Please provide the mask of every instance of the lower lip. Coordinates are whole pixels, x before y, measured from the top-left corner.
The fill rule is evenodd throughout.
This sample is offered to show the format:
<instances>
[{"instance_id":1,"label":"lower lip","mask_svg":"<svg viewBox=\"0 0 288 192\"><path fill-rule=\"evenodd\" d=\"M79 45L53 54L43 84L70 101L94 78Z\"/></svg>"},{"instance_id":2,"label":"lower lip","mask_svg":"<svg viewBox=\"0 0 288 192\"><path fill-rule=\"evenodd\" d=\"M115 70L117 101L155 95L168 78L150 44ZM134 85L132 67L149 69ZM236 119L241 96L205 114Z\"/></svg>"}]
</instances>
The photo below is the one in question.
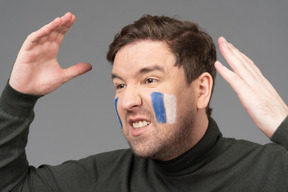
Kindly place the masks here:
<instances>
[{"instance_id":1,"label":"lower lip","mask_svg":"<svg viewBox=\"0 0 288 192\"><path fill-rule=\"evenodd\" d=\"M131 126L130 127L130 131L132 136L139 136L145 132L151 125L152 124L150 124L146 126L138 129L136 129Z\"/></svg>"}]
</instances>

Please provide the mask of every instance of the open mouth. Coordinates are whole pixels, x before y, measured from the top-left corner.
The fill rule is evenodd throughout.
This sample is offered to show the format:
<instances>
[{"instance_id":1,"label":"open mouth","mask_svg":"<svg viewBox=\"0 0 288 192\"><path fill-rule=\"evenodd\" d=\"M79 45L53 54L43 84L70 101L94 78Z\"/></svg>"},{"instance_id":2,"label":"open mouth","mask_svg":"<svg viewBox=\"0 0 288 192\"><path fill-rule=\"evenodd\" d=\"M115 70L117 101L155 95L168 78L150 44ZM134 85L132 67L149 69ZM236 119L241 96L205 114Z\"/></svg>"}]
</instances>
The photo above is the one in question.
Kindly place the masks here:
<instances>
[{"instance_id":1,"label":"open mouth","mask_svg":"<svg viewBox=\"0 0 288 192\"><path fill-rule=\"evenodd\" d=\"M150 124L150 122L148 121L142 120L144 121L136 121L132 123L132 127L135 129L139 129L144 127Z\"/></svg>"}]
</instances>

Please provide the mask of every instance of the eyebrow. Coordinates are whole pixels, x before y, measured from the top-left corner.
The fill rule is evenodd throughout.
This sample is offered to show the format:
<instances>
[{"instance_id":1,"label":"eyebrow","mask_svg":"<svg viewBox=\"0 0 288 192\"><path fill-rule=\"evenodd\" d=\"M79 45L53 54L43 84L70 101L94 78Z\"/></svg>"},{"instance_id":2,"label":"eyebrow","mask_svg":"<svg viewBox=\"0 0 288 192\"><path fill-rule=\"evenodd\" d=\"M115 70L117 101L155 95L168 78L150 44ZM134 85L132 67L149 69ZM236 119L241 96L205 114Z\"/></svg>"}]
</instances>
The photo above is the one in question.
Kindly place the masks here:
<instances>
[{"instance_id":1,"label":"eyebrow","mask_svg":"<svg viewBox=\"0 0 288 192\"><path fill-rule=\"evenodd\" d=\"M138 76L142 74L148 73L153 71L157 71L164 72L164 68L160 66L156 65L153 66L149 67L147 67L143 68L138 71L135 75L135 77ZM111 76L112 80L116 78L121 79L119 80L123 80L120 76L114 73L111 73Z\"/></svg>"}]
</instances>

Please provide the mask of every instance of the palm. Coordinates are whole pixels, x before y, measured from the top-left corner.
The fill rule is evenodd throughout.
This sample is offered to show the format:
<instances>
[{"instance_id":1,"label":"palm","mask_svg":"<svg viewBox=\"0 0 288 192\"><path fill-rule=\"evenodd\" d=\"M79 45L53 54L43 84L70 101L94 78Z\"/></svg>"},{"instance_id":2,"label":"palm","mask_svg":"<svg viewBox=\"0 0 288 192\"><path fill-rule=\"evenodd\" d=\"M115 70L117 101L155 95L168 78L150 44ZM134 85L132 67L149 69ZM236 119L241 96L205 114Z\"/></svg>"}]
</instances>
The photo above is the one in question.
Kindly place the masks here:
<instances>
[{"instance_id":1,"label":"palm","mask_svg":"<svg viewBox=\"0 0 288 192\"><path fill-rule=\"evenodd\" d=\"M75 17L70 13L68 13L61 18L57 18L53 21L39 30L29 35L23 44L15 63L11 74L10 85L15 89L20 92L29 94L42 95L48 94L56 89L64 83L68 81L72 78L84 73L91 69L90 65L86 63L80 63L67 69L62 69L57 60L57 56L59 48L65 34L75 21Z\"/></svg>"}]
</instances>

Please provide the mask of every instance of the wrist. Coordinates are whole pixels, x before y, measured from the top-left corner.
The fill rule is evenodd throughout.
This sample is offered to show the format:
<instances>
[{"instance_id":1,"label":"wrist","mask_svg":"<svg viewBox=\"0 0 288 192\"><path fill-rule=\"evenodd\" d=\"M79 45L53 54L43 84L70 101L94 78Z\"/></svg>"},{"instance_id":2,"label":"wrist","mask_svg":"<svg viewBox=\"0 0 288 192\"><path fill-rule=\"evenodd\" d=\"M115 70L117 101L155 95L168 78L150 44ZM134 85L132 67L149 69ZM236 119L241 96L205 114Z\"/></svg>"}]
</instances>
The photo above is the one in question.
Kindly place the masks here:
<instances>
[{"instance_id":1,"label":"wrist","mask_svg":"<svg viewBox=\"0 0 288 192\"><path fill-rule=\"evenodd\" d=\"M16 90L12 88L8 82L7 82L6 86L3 91L0 100L0 105L2 110L7 113L11 115L26 117L30 116L33 111L35 105L37 101L41 96L38 96L26 94L21 93Z\"/></svg>"}]
</instances>

